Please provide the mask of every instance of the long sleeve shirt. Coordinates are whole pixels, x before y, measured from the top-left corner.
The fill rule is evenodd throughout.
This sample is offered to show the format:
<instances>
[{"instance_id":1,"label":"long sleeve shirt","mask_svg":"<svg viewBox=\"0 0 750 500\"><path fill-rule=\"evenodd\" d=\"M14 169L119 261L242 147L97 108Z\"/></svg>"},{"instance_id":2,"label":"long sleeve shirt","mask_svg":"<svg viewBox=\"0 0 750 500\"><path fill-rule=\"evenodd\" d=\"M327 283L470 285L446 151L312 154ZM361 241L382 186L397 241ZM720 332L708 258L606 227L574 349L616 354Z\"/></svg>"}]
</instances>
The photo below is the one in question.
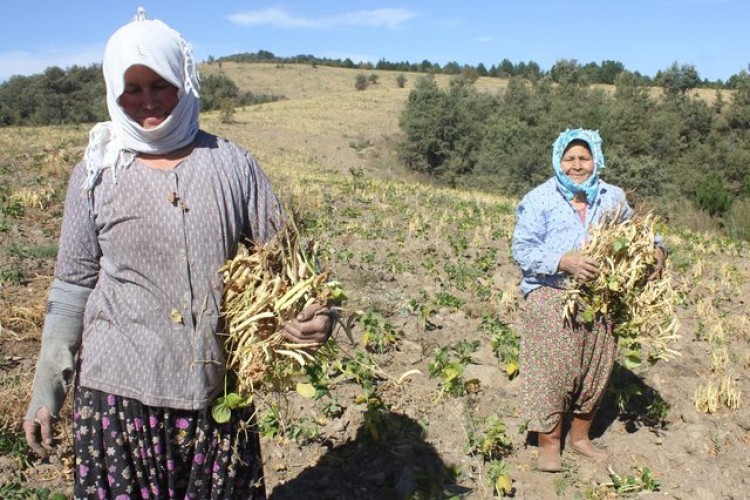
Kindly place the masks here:
<instances>
[{"instance_id":1,"label":"long sleeve shirt","mask_svg":"<svg viewBox=\"0 0 750 500\"><path fill-rule=\"evenodd\" d=\"M79 383L83 386L140 400L145 405L194 410L203 408L223 389L225 365L220 313L223 291L221 266L235 255L241 240L264 242L281 226L284 212L266 177L251 154L231 142L200 131L196 137L192 153L172 170L157 170L137 161L118 174L116 184L110 170L105 170L90 193L83 188L86 174L83 164L77 165L71 176L66 201L55 278L92 289L84 314Z\"/></svg>"},{"instance_id":2,"label":"long sleeve shirt","mask_svg":"<svg viewBox=\"0 0 750 500\"><path fill-rule=\"evenodd\" d=\"M512 256L522 270L520 288L524 296L540 286L565 287L568 275L558 270L560 259L565 253L580 249L586 240L589 227L605 215L621 206L623 207L622 218L630 218L632 211L621 188L601 181L598 194L593 204L588 207L584 223L571 204L558 189L554 176L528 193L519 204L516 211L516 224L512 241Z\"/></svg>"}]
</instances>

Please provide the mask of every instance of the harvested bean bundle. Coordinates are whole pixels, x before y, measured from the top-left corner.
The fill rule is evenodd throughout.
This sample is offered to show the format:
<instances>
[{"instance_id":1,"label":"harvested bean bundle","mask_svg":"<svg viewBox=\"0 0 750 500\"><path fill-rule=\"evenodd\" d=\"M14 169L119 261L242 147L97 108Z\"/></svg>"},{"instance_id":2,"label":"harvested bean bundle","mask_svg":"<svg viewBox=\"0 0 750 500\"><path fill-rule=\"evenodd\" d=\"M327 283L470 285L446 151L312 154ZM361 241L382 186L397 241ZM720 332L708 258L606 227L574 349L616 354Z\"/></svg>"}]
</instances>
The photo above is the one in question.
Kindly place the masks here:
<instances>
[{"instance_id":1,"label":"harvested bean bundle","mask_svg":"<svg viewBox=\"0 0 750 500\"><path fill-rule=\"evenodd\" d=\"M318 263L318 245L311 241L302 246L296 225L291 220L266 244L249 247L241 246L235 258L227 261L221 270L224 280L224 296L223 313L227 335L225 343L227 354L227 367L236 377L236 395L244 401L252 397L254 391L260 387L275 389L285 377L290 378L313 357L306 349L314 346L286 341L283 332L283 323L296 317L309 303L316 301L330 309L346 298L339 284L330 280L329 272L320 270Z\"/></svg>"},{"instance_id":2,"label":"harvested bean bundle","mask_svg":"<svg viewBox=\"0 0 750 500\"><path fill-rule=\"evenodd\" d=\"M634 215L625 221L620 207L602 219L600 223L592 226L589 232L589 239L581 252L599 263L599 274L595 280L586 282L571 277L567 290L563 316L566 320L590 323L601 317L612 322L627 367L635 367L641 362L641 348L647 349L649 360L666 359L679 354L668 346L676 339L679 326L674 311L675 294L667 272L663 272L657 277L650 278L657 264L656 249L654 244L656 217L651 213Z\"/></svg>"}]
</instances>

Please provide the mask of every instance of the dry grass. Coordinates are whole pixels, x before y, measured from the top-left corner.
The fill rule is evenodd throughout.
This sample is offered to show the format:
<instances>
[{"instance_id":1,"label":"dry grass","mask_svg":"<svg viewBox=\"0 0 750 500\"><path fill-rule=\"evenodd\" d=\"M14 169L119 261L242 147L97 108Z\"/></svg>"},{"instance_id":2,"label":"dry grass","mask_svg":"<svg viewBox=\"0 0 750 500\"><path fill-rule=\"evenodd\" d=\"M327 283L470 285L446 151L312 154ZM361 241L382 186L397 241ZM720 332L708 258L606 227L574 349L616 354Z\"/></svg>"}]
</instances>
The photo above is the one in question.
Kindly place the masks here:
<instances>
[{"instance_id":1,"label":"dry grass","mask_svg":"<svg viewBox=\"0 0 750 500\"><path fill-rule=\"evenodd\" d=\"M205 63L200 66L200 70L203 75L223 73L237 83L240 88L248 89L257 94L270 94L284 96L289 99L296 100L348 92L354 90L355 77L361 73L369 76L373 74L378 75L378 83L374 88L398 88L396 81L398 75L403 74L406 78L404 89L411 90L419 78L427 75L423 73L402 72L389 70L366 70L320 66L314 67L309 64L294 64L278 65L274 63L246 63L224 62L211 64ZM498 92L507 88L508 78L479 77L475 85L480 91ZM714 104L717 94L716 89L693 89L689 95L705 100L710 106ZM439 86L445 88L454 76L437 73L434 77ZM651 87L650 94L653 99L662 99L664 94L662 87ZM726 104L732 100L733 90L723 89L718 92ZM596 84L592 87L614 93L614 85Z\"/></svg>"},{"instance_id":2,"label":"dry grass","mask_svg":"<svg viewBox=\"0 0 750 500\"><path fill-rule=\"evenodd\" d=\"M733 410L740 408L742 401L742 393L738 388L735 380L728 376L724 376L719 380L715 380L710 378L706 384L699 386L694 395L695 409L702 413L716 413L722 405Z\"/></svg>"},{"instance_id":3,"label":"dry grass","mask_svg":"<svg viewBox=\"0 0 750 500\"><path fill-rule=\"evenodd\" d=\"M0 341L5 341L9 339L21 340L40 336L45 314L47 292L52 281L51 276L40 276L28 282L27 286L19 289L14 287L0 287L0 308L3 312L0 318Z\"/></svg>"},{"instance_id":4,"label":"dry grass","mask_svg":"<svg viewBox=\"0 0 750 500\"><path fill-rule=\"evenodd\" d=\"M24 417L33 379L32 365L26 364L23 356L8 355L8 352L16 352L16 347L38 341L41 335L46 307L46 295L51 279L46 277L40 277L32 281L26 288L18 290L14 287L0 287L0 344L3 354L0 358L0 371L3 375L0 379L0 430L17 431ZM13 369L17 366L28 366L23 370ZM13 375L5 374L12 371ZM8 349L13 344L14 349Z\"/></svg>"},{"instance_id":5,"label":"dry grass","mask_svg":"<svg viewBox=\"0 0 750 500\"><path fill-rule=\"evenodd\" d=\"M364 93L380 89L400 90L407 92L413 88L418 80L427 74L372 69L366 70L320 66L315 67L305 64L246 63L223 62L220 67L218 63L200 65L200 70L202 75L224 74L235 82L241 89L250 90L255 94L272 94L296 101L351 92ZM496 91L507 87L507 79L479 77L476 84L478 89L486 91ZM369 76L373 74L378 75L378 83L370 86L364 91L355 91L355 77L361 73ZM441 87L447 87L453 76L438 74L433 76ZM401 73L406 77L406 83L402 89L397 86L396 79Z\"/></svg>"},{"instance_id":6,"label":"dry grass","mask_svg":"<svg viewBox=\"0 0 750 500\"><path fill-rule=\"evenodd\" d=\"M9 198L12 203L17 203L24 207L37 207L42 210L46 209L55 194L55 190L52 186L48 185L38 188L24 187L12 193Z\"/></svg>"},{"instance_id":7,"label":"dry grass","mask_svg":"<svg viewBox=\"0 0 750 500\"><path fill-rule=\"evenodd\" d=\"M22 375L8 376L4 375L0 380L0 431L5 431L16 432L24 418L33 380L33 376L20 376ZM4 364L9 363L9 360L0 360ZM0 370L5 371L1 366Z\"/></svg>"},{"instance_id":8,"label":"dry grass","mask_svg":"<svg viewBox=\"0 0 750 500\"><path fill-rule=\"evenodd\" d=\"M0 148L6 158L22 157L30 154L38 155L39 161L44 161L48 153L75 146L86 145L90 125L84 124L79 125L36 127L3 127L0 137Z\"/></svg>"}]
</instances>

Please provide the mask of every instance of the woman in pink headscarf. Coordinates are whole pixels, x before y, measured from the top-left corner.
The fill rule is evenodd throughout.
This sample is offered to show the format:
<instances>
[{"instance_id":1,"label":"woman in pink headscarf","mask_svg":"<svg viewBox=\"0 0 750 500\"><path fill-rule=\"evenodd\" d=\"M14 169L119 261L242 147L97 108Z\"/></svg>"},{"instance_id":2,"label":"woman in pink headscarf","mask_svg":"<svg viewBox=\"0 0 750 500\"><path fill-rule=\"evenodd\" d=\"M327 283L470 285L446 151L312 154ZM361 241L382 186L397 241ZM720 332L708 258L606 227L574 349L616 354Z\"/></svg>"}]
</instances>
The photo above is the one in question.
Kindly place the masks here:
<instances>
[{"instance_id":1,"label":"woman in pink headscarf","mask_svg":"<svg viewBox=\"0 0 750 500\"><path fill-rule=\"evenodd\" d=\"M235 411L229 423L217 424L211 416L210 405L224 388L225 364L220 313L223 288L219 268L236 253L240 242L264 242L284 224L284 212L267 178L251 154L235 144L199 130L199 80L189 45L180 34L159 20L148 20L141 9L134 20L113 33L106 46L103 63L110 120L93 127L83 161L72 171L66 201L58 256L50 294L31 400L24 424L27 440L34 452L45 453L52 443L52 426L72 385L76 498L265 498L259 442L251 407L245 414ZM322 344L331 332L331 320L313 305L284 327L287 338L295 342Z\"/></svg>"}]
</instances>

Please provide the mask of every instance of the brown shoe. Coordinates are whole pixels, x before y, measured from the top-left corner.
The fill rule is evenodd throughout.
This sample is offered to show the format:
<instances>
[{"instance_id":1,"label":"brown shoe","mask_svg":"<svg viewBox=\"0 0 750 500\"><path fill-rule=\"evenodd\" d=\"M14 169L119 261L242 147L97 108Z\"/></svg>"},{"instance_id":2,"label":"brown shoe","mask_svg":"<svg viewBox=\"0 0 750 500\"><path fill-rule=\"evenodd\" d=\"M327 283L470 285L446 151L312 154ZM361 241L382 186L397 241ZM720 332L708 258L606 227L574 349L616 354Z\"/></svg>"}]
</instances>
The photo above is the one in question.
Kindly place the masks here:
<instances>
[{"instance_id":1,"label":"brown shoe","mask_svg":"<svg viewBox=\"0 0 750 500\"><path fill-rule=\"evenodd\" d=\"M545 472L558 472L562 471L561 447L562 421L562 416L553 430L548 433L538 432L538 444L539 450L538 455L537 470Z\"/></svg>"},{"instance_id":2,"label":"brown shoe","mask_svg":"<svg viewBox=\"0 0 750 500\"><path fill-rule=\"evenodd\" d=\"M609 457L608 453L595 447L589 438L589 434L595 413L595 411L588 414L580 415L575 413L571 421L570 429L565 441L565 448L593 460L602 461Z\"/></svg>"}]
</instances>

